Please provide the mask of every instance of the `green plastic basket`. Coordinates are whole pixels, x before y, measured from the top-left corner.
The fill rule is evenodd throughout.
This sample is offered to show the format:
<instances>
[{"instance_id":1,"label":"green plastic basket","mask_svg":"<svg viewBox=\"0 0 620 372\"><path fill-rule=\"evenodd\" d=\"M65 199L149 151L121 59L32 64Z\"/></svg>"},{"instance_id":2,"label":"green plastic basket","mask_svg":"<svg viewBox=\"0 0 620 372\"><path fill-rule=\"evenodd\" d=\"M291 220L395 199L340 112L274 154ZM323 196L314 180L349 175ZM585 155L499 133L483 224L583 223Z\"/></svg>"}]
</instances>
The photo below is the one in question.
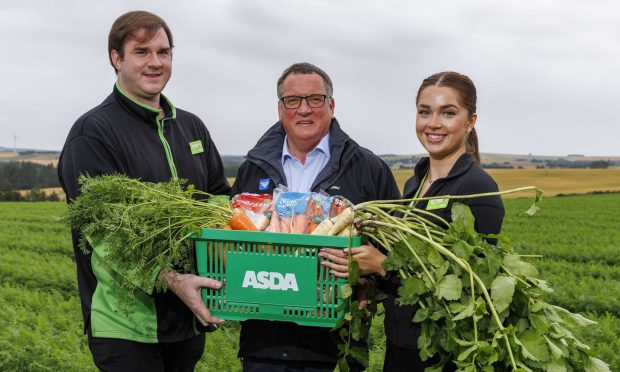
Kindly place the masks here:
<instances>
[{"instance_id":1,"label":"green plastic basket","mask_svg":"<svg viewBox=\"0 0 620 372\"><path fill-rule=\"evenodd\" d=\"M361 237L341 237L211 229L203 229L200 235L192 237L196 253L198 275L220 281L224 284L221 290L203 289L202 294L204 302L213 315L222 319L237 320L257 319L294 322L306 326L333 327L344 314L345 309L339 296L339 286L348 282L330 274L327 268L319 264L324 259L318 256L319 248L326 247L342 249L348 247L361 245ZM226 265L222 258L225 251Z\"/></svg>"}]
</instances>

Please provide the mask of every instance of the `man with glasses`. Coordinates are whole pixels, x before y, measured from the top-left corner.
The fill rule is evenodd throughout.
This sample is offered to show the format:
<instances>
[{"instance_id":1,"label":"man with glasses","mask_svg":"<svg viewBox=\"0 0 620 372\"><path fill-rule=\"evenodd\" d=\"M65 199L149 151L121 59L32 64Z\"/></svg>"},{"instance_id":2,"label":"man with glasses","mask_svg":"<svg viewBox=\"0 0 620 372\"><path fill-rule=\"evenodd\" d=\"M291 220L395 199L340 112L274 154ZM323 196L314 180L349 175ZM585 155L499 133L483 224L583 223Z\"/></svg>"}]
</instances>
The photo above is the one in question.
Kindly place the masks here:
<instances>
[{"instance_id":1,"label":"man with glasses","mask_svg":"<svg viewBox=\"0 0 620 372\"><path fill-rule=\"evenodd\" d=\"M322 69L308 63L297 63L286 69L277 82L278 108L279 121L264 134L253 149L248 152L246 160L240 167L231 195L243 192L260 193L270 193L280 184L286 185L290 191L307 192L325 191L331 195L342 195L355 204L375 199L398 199L400 194L390 169L385 162L368 150L360 146L343 131L334 116L335 104L331 79ZM299 326L293 323L249 320L242 323L241 330L239 355L243 360L243 371L333 371L337 362L339 335L327 328ZM330 256L333 271L347 272L347 259ZM353 369L362 369L354 364Z\"/></svg>"}]
</instances>

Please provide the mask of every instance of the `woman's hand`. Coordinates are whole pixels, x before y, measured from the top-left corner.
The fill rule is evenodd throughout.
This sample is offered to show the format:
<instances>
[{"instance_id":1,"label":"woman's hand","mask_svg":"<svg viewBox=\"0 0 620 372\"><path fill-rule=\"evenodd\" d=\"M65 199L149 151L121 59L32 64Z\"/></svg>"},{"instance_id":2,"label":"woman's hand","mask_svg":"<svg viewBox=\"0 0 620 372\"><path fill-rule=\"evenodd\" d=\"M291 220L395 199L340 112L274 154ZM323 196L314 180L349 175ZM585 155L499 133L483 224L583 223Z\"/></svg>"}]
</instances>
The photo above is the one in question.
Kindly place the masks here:
<instances>
[{"instance_id":1,"label":"woman's hand","mask_svg":"<svg viewBox=\"0 0 620 372\"><path fill-rule=\"evenodd\" d=\"M358 262L361 275L376 274L383 276L387 275L387 271L383 268L382 263L387 257L370 244L351 249L352 259ZM330 248L321 248L319 256L330 260L321 262L321 265L328 267L330 269L330 273L337 277L346 278L349 272L348 265L349 248L343 250Z\"/></svg>"},{"instance_id":2,"label":"woman's hand","mask_svg":"<svg viewBox=\"0 0 620 372\"><path fill-rule=\"evenodd\" d=\"M347 278L349 274L348 261L348 254L341 249L327 248L321 248L318 256L325 258L330 261L322 261L320 264L330 269L331 274L337 277L343 278Z\"/></svg>"},{"instance_id":3,"label":"woman's hand","mask_svg":"<svg viewBox=\"0 0 620 372\"><path fill-rule=\"evenodd\" d=\"M388 273L382 265L387 258L388 257L371 245L367 244L356 248L351 248L352 259L358 262L361 275L376 274L384 276ZM342 251L347 255L349 251L348 247Z\"/></svg>"}]
</instances>

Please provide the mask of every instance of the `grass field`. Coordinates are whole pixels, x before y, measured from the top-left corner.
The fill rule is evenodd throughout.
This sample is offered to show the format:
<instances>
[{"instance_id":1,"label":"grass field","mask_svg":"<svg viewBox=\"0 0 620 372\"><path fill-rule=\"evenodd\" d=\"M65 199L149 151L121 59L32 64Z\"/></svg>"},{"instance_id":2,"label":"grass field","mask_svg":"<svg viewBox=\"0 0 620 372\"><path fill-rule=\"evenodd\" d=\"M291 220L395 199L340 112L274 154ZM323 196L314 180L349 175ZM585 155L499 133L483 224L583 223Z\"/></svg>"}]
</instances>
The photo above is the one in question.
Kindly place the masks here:
<instances>
[{"instance_id":1,"label":"grass field","mask_svg":"<svg viewBox=\"0 0 620 372\"><path fill-rule=\"evenodd\" d=\"M66 205L60 202L22 203L0 203L0 217L3 222L0 234L0 309L0 371L89 371L94 369L85 339L81 334L81 315L75 276L75 267L68 229L54 218L65 211ZM620 371L620 228L620 214L615 206L620 205L620 194L608 194L549 198L543 200L542 209L532 218L516 217L529 206L530 199L511 199L505 201L507 212L504 229L520 252L530 254L541 254L545 257L534 261L542 277L550 281L555 289L549 301L581 313L597 321L597 325L576 331L592 348L594 354L609 363L612 371ZM240 370L240 364L236 356L239 325L235 322L228 322L216 332L208 335L205 353L197 369L201 371L217 371ZM385 343L380 316L374 321L371 333L371 370L380 370Z\"/></svg>"}]
</instances>

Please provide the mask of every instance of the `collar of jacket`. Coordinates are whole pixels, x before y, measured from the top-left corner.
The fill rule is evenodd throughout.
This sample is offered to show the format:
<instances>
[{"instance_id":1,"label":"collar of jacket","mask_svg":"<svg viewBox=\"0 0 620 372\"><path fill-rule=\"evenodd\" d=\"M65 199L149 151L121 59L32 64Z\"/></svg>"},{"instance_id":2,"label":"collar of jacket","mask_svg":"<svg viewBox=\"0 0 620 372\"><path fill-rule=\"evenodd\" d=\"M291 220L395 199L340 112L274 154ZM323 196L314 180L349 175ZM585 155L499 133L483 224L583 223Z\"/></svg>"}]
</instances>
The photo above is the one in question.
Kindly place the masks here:
<instances>
[{"instance_id":1,"label":"collar of jacket","mask_svg":"<svg viewBox=\"0 0 620 372\"><path fill-rule=\"evenodd\" d=\"M451 169L447 176L439 180L444 181L461 176L463 174L469 170L474 164L474 159L471 153L465 153L460 157ZM424 157L417 163L414 169L414 174L417 181L414 190L414 192L416 191L422 181L422 179L429 170L430 163L430 159L428 157Z\"/></svg>"},{"instance_id":2,"label":"collar of jacket","mask_svg":"<svg viewBox=\"0 0 620 372\"><path fill-rule=\"evenodd\" d=\"M276 185L279 184L286 184L286 181L281 161L283 143L286 133L281 122L277 122L261 137L253 149L248 152L246 159L256 164L268 173ZM335 117L330 124L330 159L313 183L312 189L330 179L349 159L353 154L353 150L358 147L357 143L350 138L341 128Z\"/></svg>"},{"instance_id":3,"label":"collar of jacket","mask_svg":"<svg viewBox=\"0 0 620 372\"><path fill-rule=\"evenodd\" d=\"M127 94L117 81L114 86L113 93L116 100L125 109L138 118L146 122L154 124L161 110L156 109L142 103L134 99ZM164 113L164 117L162 121L166 119L176 119L176 107L162 94L160 94L160 104Z\"/></svg>"}]
</instances>

